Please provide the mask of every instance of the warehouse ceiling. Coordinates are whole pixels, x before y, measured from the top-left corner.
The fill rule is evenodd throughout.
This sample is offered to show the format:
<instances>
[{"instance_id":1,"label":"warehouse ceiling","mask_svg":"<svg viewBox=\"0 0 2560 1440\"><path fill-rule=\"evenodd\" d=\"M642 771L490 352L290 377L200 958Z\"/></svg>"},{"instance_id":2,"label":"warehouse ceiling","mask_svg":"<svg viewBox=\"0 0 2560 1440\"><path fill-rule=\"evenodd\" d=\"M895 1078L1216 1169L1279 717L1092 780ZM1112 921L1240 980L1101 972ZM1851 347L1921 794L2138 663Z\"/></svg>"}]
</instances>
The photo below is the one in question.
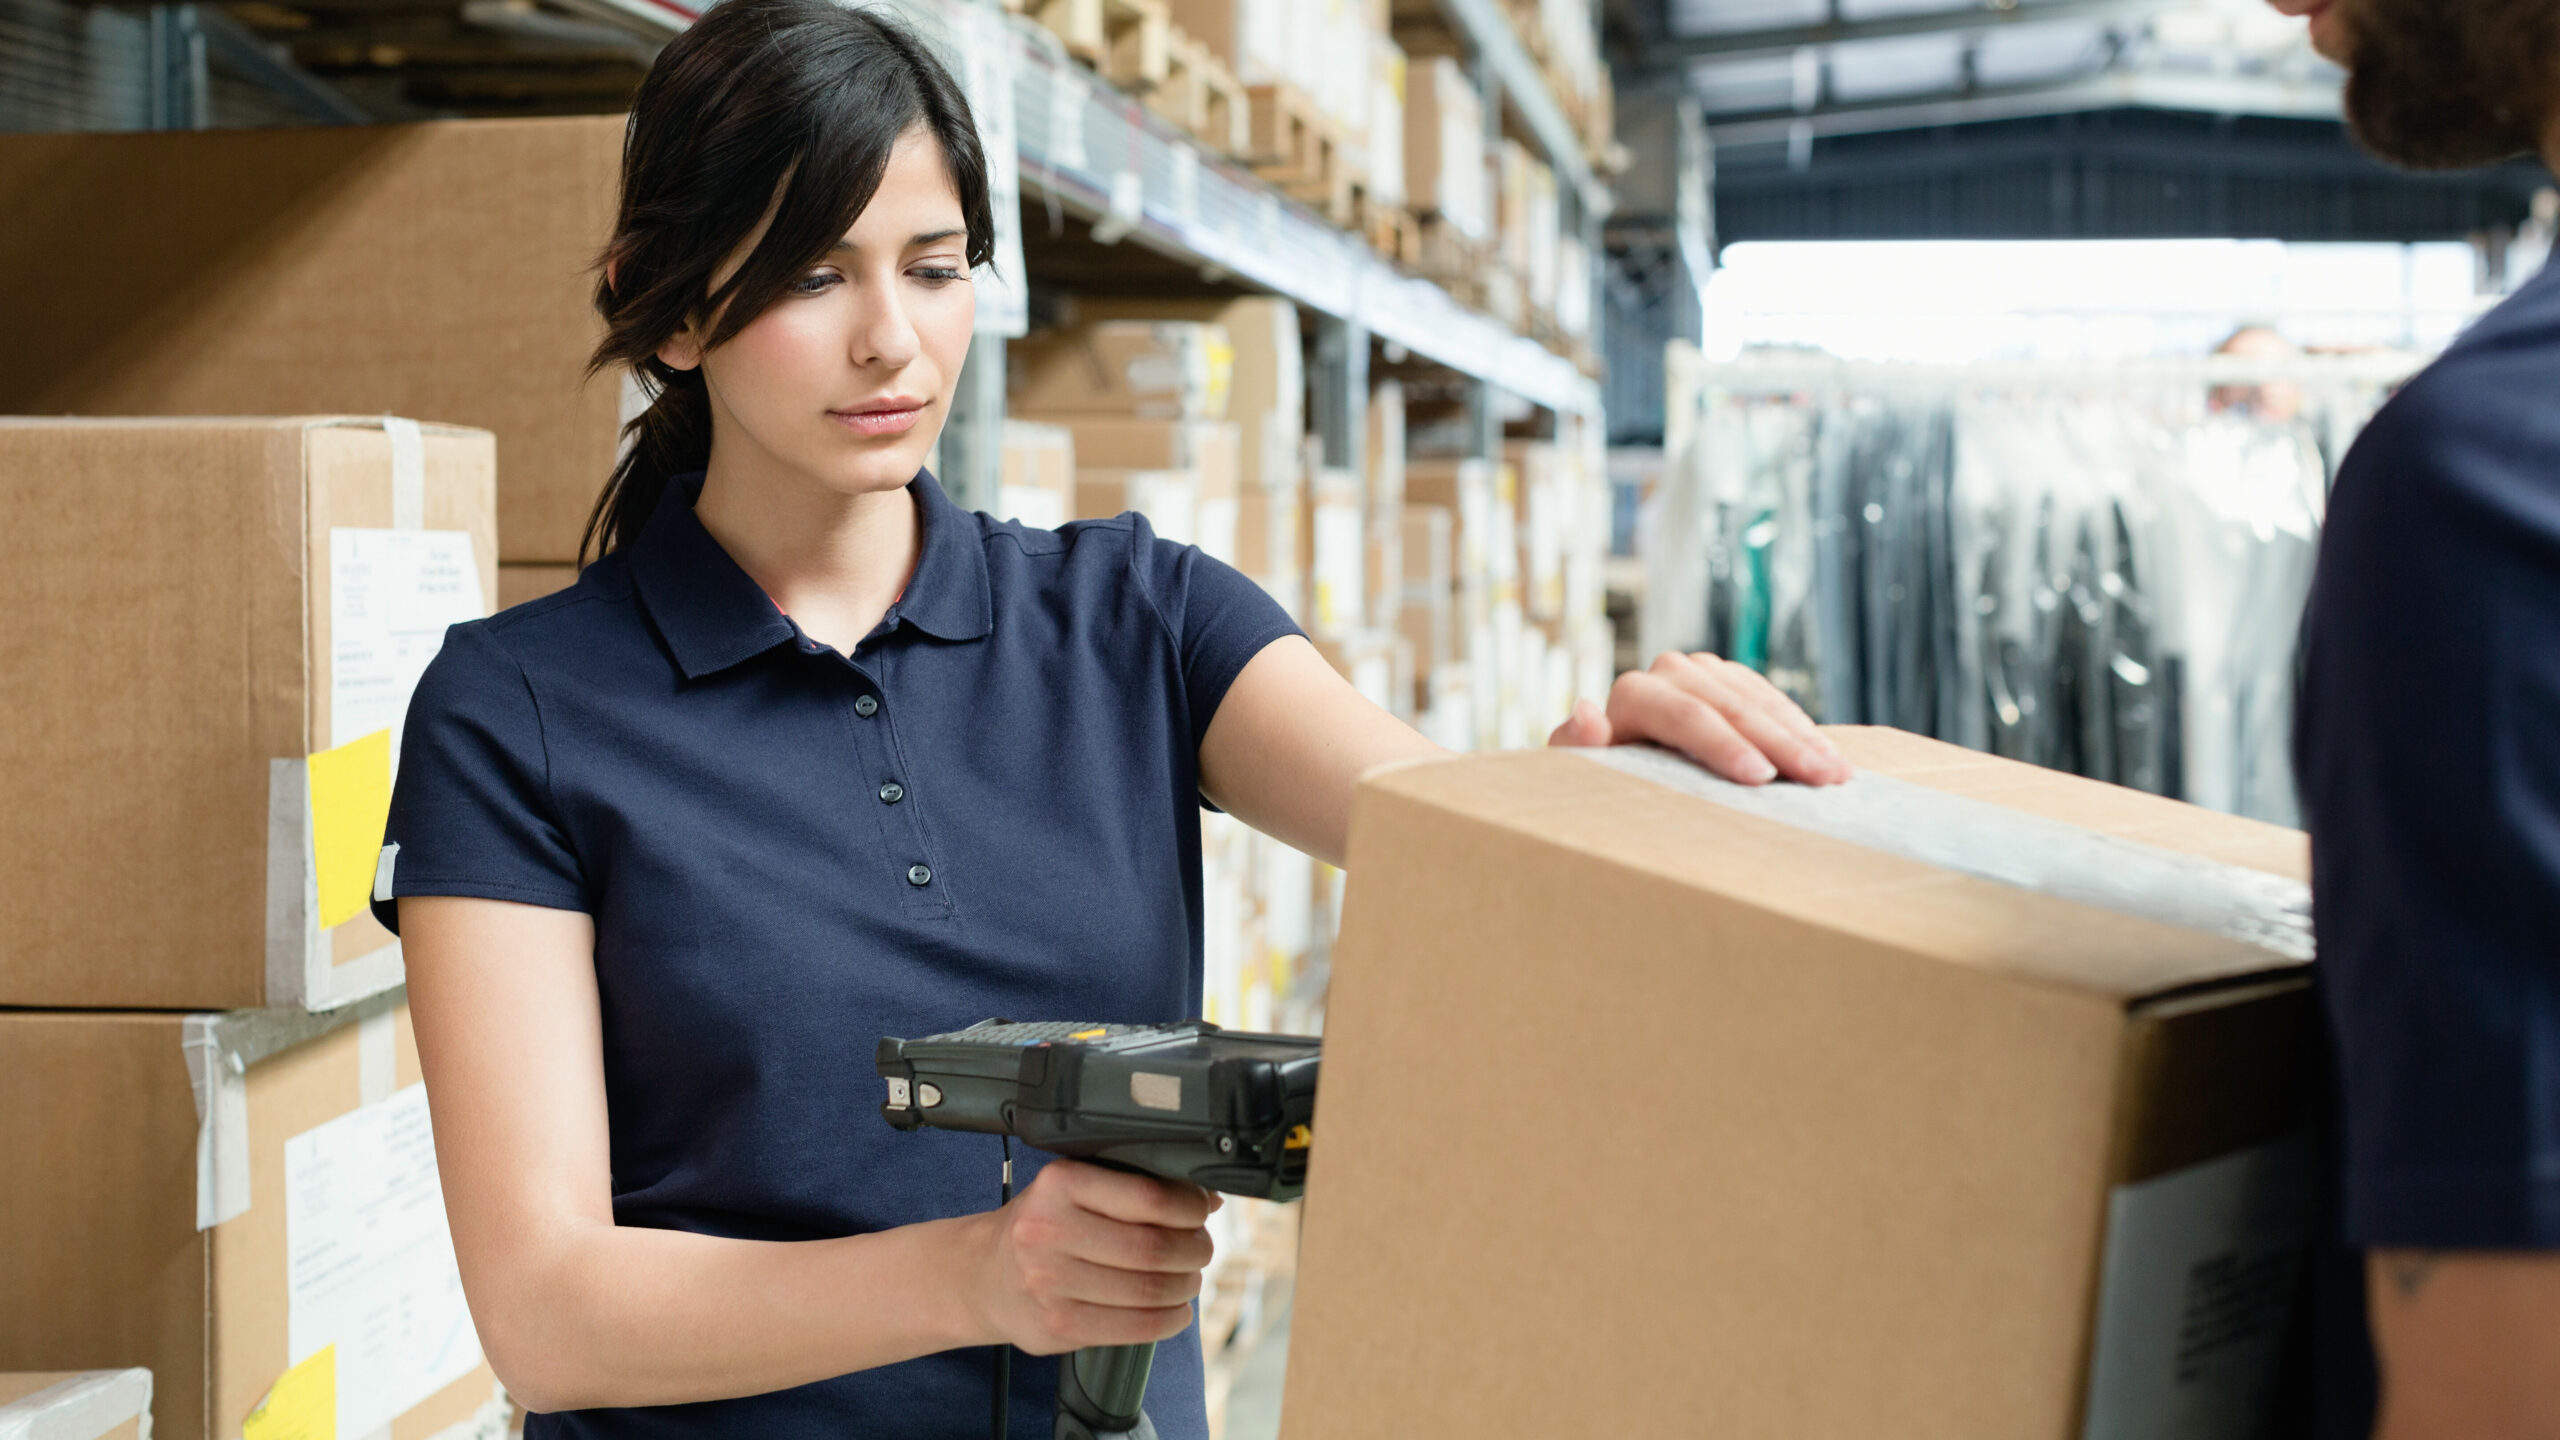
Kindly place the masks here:
<instances>
[{"instance_id":1,"label":"warehouse ceiling","mask_svg":"<svg viewBox=\"0 0 2560 1440\"><path fill-rule=\"evenodd\" d=\"M2311 52L2302 26L2255 0L1611 0L1608 12L1622 87L1676 87L1702 109L1716 156L1719 240L1846 237L2011 238L2237 234L2292 239L2415 239L2457 236L2514 223L2545 176L2527 165L2461 177L2405 177L2356 152L2338 124L2341 72Z\"/></svg>"}]
</instances>

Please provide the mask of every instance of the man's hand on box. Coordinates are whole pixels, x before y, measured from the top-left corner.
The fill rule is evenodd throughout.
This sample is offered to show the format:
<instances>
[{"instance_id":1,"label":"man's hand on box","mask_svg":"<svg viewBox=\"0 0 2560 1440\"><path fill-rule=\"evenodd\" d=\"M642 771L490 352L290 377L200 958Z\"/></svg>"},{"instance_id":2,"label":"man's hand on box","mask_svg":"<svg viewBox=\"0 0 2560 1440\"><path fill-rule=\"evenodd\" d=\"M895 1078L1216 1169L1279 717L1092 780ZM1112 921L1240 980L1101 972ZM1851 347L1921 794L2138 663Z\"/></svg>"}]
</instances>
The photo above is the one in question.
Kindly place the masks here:
<instances>
[{"instance_id":1,"label":"man's hand on box","mask_svg":"<svg viewBox=\"0 0 2560 1440\"><path fill-rule=\"evenodd\" d=\"M1682 752L1722 777L1747 785L1760 785L1782 777L1810 785L1830 785L1850 778L1851 768L1803 710L1756 671L1710 654L1663 653L1649 669L1622 674L1612 688L1605 708L1586 698L1551 736L1550 745L1592 747L1649 742Z\"/></svg>"}]
</instances>

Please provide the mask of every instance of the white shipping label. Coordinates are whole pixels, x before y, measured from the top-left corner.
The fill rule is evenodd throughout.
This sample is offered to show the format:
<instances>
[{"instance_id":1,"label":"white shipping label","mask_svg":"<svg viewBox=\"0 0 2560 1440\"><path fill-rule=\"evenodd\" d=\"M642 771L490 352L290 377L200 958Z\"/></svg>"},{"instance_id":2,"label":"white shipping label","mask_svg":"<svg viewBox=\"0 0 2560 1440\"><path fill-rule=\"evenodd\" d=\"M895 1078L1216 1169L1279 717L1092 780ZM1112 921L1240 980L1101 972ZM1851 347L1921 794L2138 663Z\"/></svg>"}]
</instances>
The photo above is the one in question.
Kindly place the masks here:
<instances>
[{"instance_id":1,"label":"white shipping label","mask_svg":"<svg viewBox=\"0 0 2560 1440\"><path fill-rule=\"evenodd\" d=\"M367 1105L285 1141L289 1361L296 1364L334 1344L338 1435L367 1436L470 1372L483 1358L464 1297L447 1225L424 1085L414 1083L381 1102Z\"/></svg>"},{"instance_id":2,"label":"white shipping label","mask_svg":"<svg viewBox=\"0 0 2560 1440\"><path fill-rule=\"evenodd\" d=\"M470 534L459 531L405 531L333 527L330 532L330 587L331 665L329 746L336 747L386 728L391 732L395 775L402 722L416 682L439 650L448 626L485 617L486 607Z\"/></svg>"},{"instance_id":3,"label":"white shipping label","mask_svg":"<svg viewBox=\"0 0 2560 1440\"><path fill-rule=\"evenodd\" d=\"M2307 1135L2298 1135L2117 1189L2111 1194L2084 1440L2246 1440L2262 1433L2271 1413L2279 1364L2313 1227L2316 1194L2314 1150Z\"/></svg>"}]
</instances>

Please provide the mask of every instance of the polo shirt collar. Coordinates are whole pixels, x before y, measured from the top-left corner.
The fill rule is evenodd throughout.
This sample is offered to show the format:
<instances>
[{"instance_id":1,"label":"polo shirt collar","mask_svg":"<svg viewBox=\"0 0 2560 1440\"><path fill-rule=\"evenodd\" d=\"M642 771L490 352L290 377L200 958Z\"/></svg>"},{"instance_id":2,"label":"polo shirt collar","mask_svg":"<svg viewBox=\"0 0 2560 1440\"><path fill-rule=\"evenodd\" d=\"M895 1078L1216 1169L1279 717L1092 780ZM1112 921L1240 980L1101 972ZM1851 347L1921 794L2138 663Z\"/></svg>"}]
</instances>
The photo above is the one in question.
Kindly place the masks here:
<instances>
[{"instance_id":1,"label":"polo shirt collar","mask_svg":"<svg viewBox=\"0 0 2560 1440\"><path fill-rule=\"evenodd\" d=\"M709 675L796 639L798 632L768 596L704 528L693 510L703 478L700 472L674 477L632 549L631 572L651 615L687 680ZM969 533L969 518L946 495L928 471L920 471L909 487L918 504L920 554L915 572L888 617L946 641L982 638L992 630L992 603L985 557Z\"/></svg>"}]
</instances>

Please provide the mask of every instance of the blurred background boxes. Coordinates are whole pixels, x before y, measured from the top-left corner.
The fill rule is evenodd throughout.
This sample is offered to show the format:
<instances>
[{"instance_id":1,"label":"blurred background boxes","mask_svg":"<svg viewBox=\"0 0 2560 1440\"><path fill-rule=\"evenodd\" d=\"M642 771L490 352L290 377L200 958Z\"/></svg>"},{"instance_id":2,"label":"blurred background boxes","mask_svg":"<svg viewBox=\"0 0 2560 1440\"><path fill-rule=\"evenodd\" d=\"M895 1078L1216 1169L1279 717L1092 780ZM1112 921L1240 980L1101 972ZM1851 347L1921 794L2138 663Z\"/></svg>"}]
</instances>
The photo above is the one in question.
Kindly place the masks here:
<instances>
[{"instance_id":1,"label":"blurred background boxes","mask_svg":"<svg viewBox=\"0 0 2560 1440\"><path fill-rule=\"evenodd\" d=\"M269 420L0 420L0 504L43 523L16 528L0 577L0 605L18 621L0 632L0 667L12 678L0 749L18 795L0 814L0 865L12 878L0 918L0 1005L327 1008L400 983L398 943L367 912L407 693L451 622L485 615L496 598L494 441L488 432L372 418Z\"/></svg>"}]
</instances>

